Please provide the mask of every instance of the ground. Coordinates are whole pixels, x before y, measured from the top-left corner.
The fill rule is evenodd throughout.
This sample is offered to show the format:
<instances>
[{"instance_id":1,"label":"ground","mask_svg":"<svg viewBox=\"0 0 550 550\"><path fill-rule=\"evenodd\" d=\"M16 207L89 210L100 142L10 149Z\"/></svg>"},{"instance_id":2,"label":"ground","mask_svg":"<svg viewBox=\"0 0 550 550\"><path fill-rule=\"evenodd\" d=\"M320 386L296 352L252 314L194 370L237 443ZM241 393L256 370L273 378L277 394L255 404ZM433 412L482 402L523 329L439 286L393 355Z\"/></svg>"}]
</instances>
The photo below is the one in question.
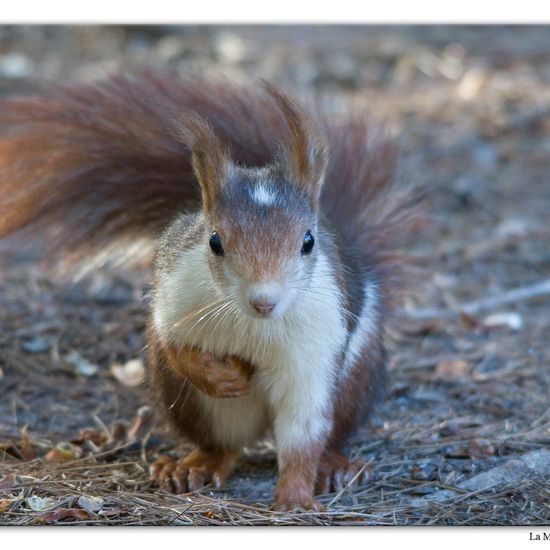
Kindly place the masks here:
<instances>
[{"instance_id":1,"label":"ground","mask_svg":"<svg viewBox=\"0 0 550 550\"><path fill-rule=\"evenodd\" d=\"M59 278L53 268L10 241L0 245L0 524L68 523L105 524L452 524L487 525L548 524L550 520L550 407L549 290L550 257L548 215L550 199L550 27L155 27L0 27L0 94L26 92L42 79L90 80L124 67L149 65L227 75L242 81L263 77L298 94L318 92L344 102L367 104L374 123L383 123L401 149L401 178L424 190L428 221L410 251L422 273L401 306L390 338L392 386L386 403L352 441L351 454L369 461L369 482L323 498L326 513L271 513L270 506L276 471L274 450L269 441L247 451L226 490L177 496L158 490L149 483L147 464L161 454L182 451L160 427L149 433L147 386L139 385L144 342L144 297L148 274L103 270L73 285ZM525 289L519 296L506 294L513 289Z\"/></svg>"}]
</instances>

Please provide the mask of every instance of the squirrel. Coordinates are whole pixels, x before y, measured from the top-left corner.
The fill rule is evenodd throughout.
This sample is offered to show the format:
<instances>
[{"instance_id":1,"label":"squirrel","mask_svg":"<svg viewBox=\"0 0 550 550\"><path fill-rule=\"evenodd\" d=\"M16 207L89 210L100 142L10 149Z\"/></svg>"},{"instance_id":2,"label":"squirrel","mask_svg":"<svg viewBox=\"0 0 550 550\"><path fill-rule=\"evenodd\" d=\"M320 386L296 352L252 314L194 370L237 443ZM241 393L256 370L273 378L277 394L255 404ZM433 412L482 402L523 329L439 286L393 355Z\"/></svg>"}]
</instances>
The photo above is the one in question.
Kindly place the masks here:
<instances>
[{"instance_id":1,"label":"squirrel","mask_svg":"<svg viewBox=\"0 0 550 550\"><path fill-rule=\"evenodd\" d=\"M178 461L163 456L151 465L151 479L175 492L197 491L207 484L222 487L236 466L241 449L273 433L277 451L278 475L274 495L276 510L322 509L315 495L341 490L347 482L366 482L365 462L349 460L344 453L350 437L384 394L387 382L384 333L404 265L400 251L418 221L415 198L397 179L397 153L392 142L370 130L363 116L355 112L333 114L312 103L307 110L270 84L243 86L227 82L146 72L117 75L95 83L56 85L27 97L6 98L0 102L0 237L14 233L35 240L42 236L44 248L80 265L87 257L115 250L117 259L136 260L151 241L155 242L147 334L149 379L158 409L177 435L193 442L196 448Z\"/></svg>"}]
</instances>

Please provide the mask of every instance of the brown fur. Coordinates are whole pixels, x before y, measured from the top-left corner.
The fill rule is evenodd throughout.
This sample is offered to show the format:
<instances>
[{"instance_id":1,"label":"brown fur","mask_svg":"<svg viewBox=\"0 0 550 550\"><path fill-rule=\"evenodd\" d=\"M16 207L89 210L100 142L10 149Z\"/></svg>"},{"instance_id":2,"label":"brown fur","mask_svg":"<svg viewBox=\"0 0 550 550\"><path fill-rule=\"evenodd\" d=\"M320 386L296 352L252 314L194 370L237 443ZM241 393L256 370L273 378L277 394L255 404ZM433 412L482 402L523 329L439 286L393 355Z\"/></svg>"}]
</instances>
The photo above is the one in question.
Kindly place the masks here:
<instances>
[{"instance_id":1,"label":"brown fur","mask_svg":"<svg viewBox=\"0 0 550 550\"><path fill-rule=\"evenodd\" d=\"M360 358L356 361L346 379L340 381L336 390L334 412L334 422L327 445L327 449L337 451L343 449L350 437L364 419L368 418L373 409L385 395L387 384L386 359L386 352L382 340L382 334L367 343Z\"/></svg>"},{"instance_id":2,"label":"brown fur","mask_svg":"<svg viewBox=\"0 0 550 550\"><path fill-rule=\"evenodd\" d=\"M327 155L326 144L324 139L306 113L287 96L276 89L268 83L264 83L265 88L274 99L277 106L283 114L290 134L284 144L283 157L280 161L285 168L287 177L301 188L305 194L311 195L313 206L317 209L325 171L327 164Z\"/></svg>"},{"instance_id":3,"label":"brown fur","mask_svg":"<svg viewBox=\"0 0 550 550\"><path fill-rule=\"evenodd\" d=\"M260 88L241 88L227 82L204 81L199 78L182 80L151 73L118 76L97 84L54 86L32 97L0 101L0 236L19 230L34 239L42 238L45 253L61 252L77 258L102 250L114 242L129 242L141 237L155 239L176 214L199 207L201 195L193 170L190 151L175 134L173 112L192 112L208 122L222 143L226 143L235 162L247 166L260 166L274 159L280 149L281 140L290 139L287 123L293 121L292 112L285 118L271 96ZM322 211L346 243L353 243L361 257L376 256L379 268L384 265L392 275L399 273L402 265L393 255L416 221L412 199L395 185L395 151L382 137L373 140L357 112L337 121L319 112L315 118L327 137L328 163L321 198ZM304 159L305 148L300 144L298 157ZM303 161L297 164L303 171Z\"/></svg>"},{"instance_id":4,"label":"brown fur","mask_svg":"<svg viewBox=\"0 0 550 550\"><path fill-rule=\"evenodd\" d=\"M320 461L318 470L315 490L316 494L326 494L332 492L338 492L342 490L344 486L353 482L358 485L363 484L367 481L370 473L365 462L361 460L351 462L345 455L338 451L328 450L323 453Z\"/></svg>"},{"instance_id":5,"label":"brown fur","mask_svg":"<svg viewBox=\"0 0 550 550\"><path fill-rule=\"evenodd\" d=\"M210 217L211 228L220 232L224 245L232 254L224 259L243 280L251 282L274 279L288 267L286 261L300 252L305 232L312 228L315 218L312 210L308 206L307 197L293 189L291 185L275 168L271 170L250 172L246 170L237 171L220 198L217 209ZM279 204L270 205L268 209L252 200L248 191L258 181L270 181L281 199ZM217 258L213 257L210 262L216 263Z\"/></svg>"},{"instance_id":6,"label":"brown fur","mask_svg":"<svg viewBox=\"0 0 550 550\"><path fill-rule=\"evenodd\" d=\"M300 451L293 452L290 456L282 457L282 467L280 467L279 476L275 491L275 502L276 509L281 511L290 510L297 507L319 510L323 507L313 499L315 484L317 477L318 466L323 448L318 445L312 445L308 448Z\"/></svg>"},{"instance_id":7,"label":"brown fur","mask_svg":"<svg viewBox=\"0 0 550 550\"><path fill-rule=\"evenodd\" d=\"M216 359L210 354L205 354L193 348L174 348L170 346L165 346L165 351L169 367L177 374L187 379L199 390L213 397L222 398L231 398L245 396L250 390L250 382L253 372L253 367L248 363L236 357L228 357L223 360Z\"/></svg>"},{"instance_id":8,"label":"brown fur","mask_svg":"<svg viewBox=\"0 0 550 550\"><path fill-rule=\"evenodd\" d=\"M216 489L224 486L227 479L235 467L239 453L235 451L208 449L195 449L177 462L166 456L160 457L151 466L151 475L153 480L177 494L201 489L204 485L211 483Z\"/></svg>"},{"instance_id":9,"label":"brown fur","mask_svg":"<svg viewBox=\"0 0 550 550\"><path fill-rule=\"evenodd\" d=\"M162 342L150 326L148 337L148 342L150 377L150 384L158 404L157 411L160 415L180 437L189 438L202 448L210 448L212 439L210 426L207 419L201 412L196 388L186 377L178 373L176 369L170 366L170 359Z\"/></svg>"},{"instance_id":10,"label":"brown fur","mask_svg":"<svg viewBox=\"0 0 550 550\"><path fill-rule=\"evenodd\" d=\"M226 149L207 122L191 112L185 112L176 118L177 122L174 128L175 135L180 137L183 143L191 149L193 169L199 182L202 193L202 205L205 213L210 213L225 181L231 169L231 163L229 155Z\"/></svg>"}]
</instances>

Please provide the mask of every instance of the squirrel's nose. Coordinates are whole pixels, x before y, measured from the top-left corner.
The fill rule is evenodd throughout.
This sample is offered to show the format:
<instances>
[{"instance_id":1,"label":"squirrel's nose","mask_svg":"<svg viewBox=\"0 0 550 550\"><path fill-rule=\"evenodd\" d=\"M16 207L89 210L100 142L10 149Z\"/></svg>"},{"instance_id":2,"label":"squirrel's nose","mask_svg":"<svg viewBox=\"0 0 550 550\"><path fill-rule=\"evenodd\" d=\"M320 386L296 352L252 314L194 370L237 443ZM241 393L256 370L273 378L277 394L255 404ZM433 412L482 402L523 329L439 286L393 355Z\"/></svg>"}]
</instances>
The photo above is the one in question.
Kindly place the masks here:
<instances>
[{"instance_id":1,"label":"squirrel's nose","mask_svg":"<svg viewBox=\"0 0 550 550\"><path fill-rule=\"evenodd\" d=\"M279 284L275 282L266 282L262 283L255 283L249 286L248 291L248 298L250 305L255 312L266 317L271 315L280 301L281 300L282 290Z\"/></svg>"},{"instance_id":2,"label":"squirrel's nose","mask_svg":"<svg viewBox=\"0 0 550 550\"><path fill-rule=\"evenodd\" d=\"M256 300L251 300L251 304L255 310L259 313L263 315L267 315L271 313L274 308L275 308L276 304L269 301L265 299L258 299Z\"/></svg>"}]
</instances>

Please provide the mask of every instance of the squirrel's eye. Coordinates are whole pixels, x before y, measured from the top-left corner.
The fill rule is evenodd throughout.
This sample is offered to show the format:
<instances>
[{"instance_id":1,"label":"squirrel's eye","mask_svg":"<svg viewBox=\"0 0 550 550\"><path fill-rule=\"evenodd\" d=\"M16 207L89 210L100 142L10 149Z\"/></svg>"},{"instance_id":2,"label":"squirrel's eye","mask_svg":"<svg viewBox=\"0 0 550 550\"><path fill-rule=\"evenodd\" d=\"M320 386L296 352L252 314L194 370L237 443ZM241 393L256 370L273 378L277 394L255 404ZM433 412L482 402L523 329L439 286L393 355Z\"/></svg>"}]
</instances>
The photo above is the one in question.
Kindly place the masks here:
<instances>
[{"instance_id":1,"label":"squirrel's eye","mask_svg":"<svg viewBox=\"0 0 550 550\"><path fill-rule=\"evenodd\" d=\"M224 255L224 251L221 243L221 239L219 234L215 231L213 231L210 238L209 244L211 249L214 254L218 256L222 256Z\"/></svg>"},{"instance_id":2,"label":"squirrel's eye","mask_svg":"<svg viewBox=\"0 0 550 550\"><path fill-rule=\"evenodd\" d=\"M302 254L308 254L312 251L314 244L315 241L313 236L311 232L307 231L305 234L301 251Z\"/></svg>"}]
</instances>

